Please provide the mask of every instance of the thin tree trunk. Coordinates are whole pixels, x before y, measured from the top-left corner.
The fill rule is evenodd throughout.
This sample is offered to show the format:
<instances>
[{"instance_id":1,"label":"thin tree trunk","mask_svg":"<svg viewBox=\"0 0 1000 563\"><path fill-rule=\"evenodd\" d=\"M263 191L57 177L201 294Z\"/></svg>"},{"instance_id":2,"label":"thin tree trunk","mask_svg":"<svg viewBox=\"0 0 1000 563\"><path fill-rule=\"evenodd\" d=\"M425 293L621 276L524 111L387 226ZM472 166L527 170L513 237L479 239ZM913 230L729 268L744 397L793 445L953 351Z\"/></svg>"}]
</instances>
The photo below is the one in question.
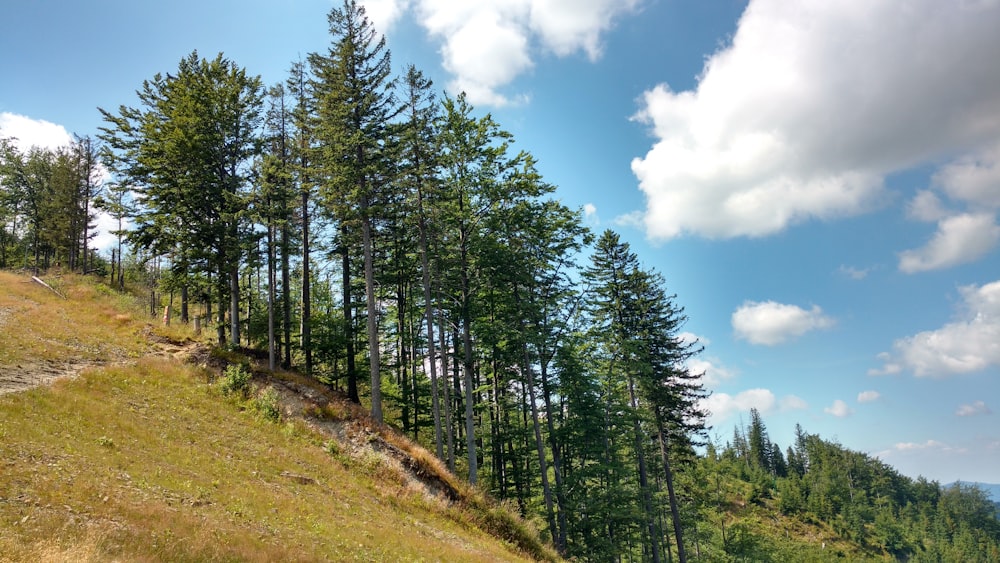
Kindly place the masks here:
<instances>
[{"instance_id":1,"label":"thin tree trunk","mask_svg":"<svg viewBox=\"0 0 1000 563\"><path fill-rule=\"evenodd\" d=\"M274 227L273 223L269 220L267 235L268 261L268 344L269 370L276 370L277 360L275 336L275 281L276 283L275 260Z\"/></svg>"},{"instance_id":2,"label":"thin tree trunk","mask_svg":"<svg viewBox=\"0 0 1000 563\"><path fill-rule=\"evenodd\" d=\"M371 386L371 416L378 424L383 422L380 361L380 354L374 272L371 223L368 211L369 207L368 196L365 192L365 187L363 184L360 210L362 225L362 239L367 311L367 327L369 347Z\"/></svg>"},{"instance_id":3,"label":"thin tree trunk","mask_svg":"<svg viewBox=\"0 0 1000 563\"><path fill-rule=\"evenodd\" d=\"M662 422L658 421L657 427L658 438L665 475L668 492L668 496L673 523L675 539L677 545L678 559L679 563L686 563L686 556L683 539L681 523L677 501L674 488L673 478L666 441L664 428ZM725 542L725 532L723 528L723 539Z\"/></svg>"},{"instance_id":4,"label":"thin tree trunk","mask_svg":"<svg viewBox=\"0 0 1000 563\"><path fill-rule=\"evenodd\" d=\"M648 480L648 475L643 448L641 427L638 416L638 407L633 378L630 374L628 384L631 406L633 413L633 428L639 475L639 484L650 541L651 554L653 563L660 563L660 553L649 487Z\"/></svg>"},{"instance_id":5,"label":"thin tree trunk","mask_svg":"<svg viewBox=\"0 0 1000 563\"><path fill-rule=\"evenodd\" d=\"M353 403L360 404L360 399L357 379L355 342L353 322L353 310L351 285L350 254L347 242L347 226L341 225L342 280L344 328L346 341L346 361L348 397Z\"/></svg>"},{"instance_id":6,"label":"thin tree trunk","mask_svg":"<svg viewBox=\"0 0 1000 563\"><path fill-rule=\"evenodd\" d=\"M282 223L280 236L281 256L282 300L282 316L284 353L281 358L284 369L290 369L292 365L291 342L291 301L289 256L290 248L288 223L287 220ZM282 196L283 213L287 214L287 205L283 199L287 196Z\"/></svg>"},{"instance_id":7,"label":"thin tree trunk","mask_svg":"<svg viewBox=\"0 0 1000 563\"><path fill-rule=\"evenodd\" d=\"M448 454L448 466L451 471L455 471L455 456L454 439L452 415L452 404L450 394L450 389L448 380L449 366L449 347L447 341L447 333L445 330L445 316L442 311L439 315L439 333L442 345L440 353L442 368L442 378L443 398L445 424L444 424Z\"/></svg>"},{"instance_id":8,"label":"thin tree trunk","mask_svg":"<svg viewBox=\"0 0 1000 563\"><path fill-rule=\"evenodd\" d=\"M422 193L418 186L418 203L419 249L422 271L422 282L425 310L425 320L427 333L428 359L432 392L432 406L434 422L435 442L436 452L438 459L443 459L443 449L437 365L437 360L435 348L433 314L433 302L431 296L431 282L429 261L427 253L427 228L422 206Z\"/></svg>"},{"instance_id":9,"label":"thin tree trunk","mask_svg":"<svg viewBox=\"0 0 1000 563\"><path fill-rule=\"evenodd\" d=\"M239 279L239 268L238 261L235 261L229 272L230 294L230 306L231 342L234 348L238 348L240 344L240 319L239 300L240 296Z\"/></svg>"},{"instance_id":10,"label":"thin tree trunk","mask_svg":"<svg viewBox=\"0 0 1000 563\"><path fill-rule=\"evenodd\" d=\"M310 226L308 203L309 191L303 184L301 195L302 239L302 268L301 343L305 358L305 370L307 375L312 375L313 367L313 360L311 338L311 307L310 250L309 230Z\"/></svg>"}]
</instances>

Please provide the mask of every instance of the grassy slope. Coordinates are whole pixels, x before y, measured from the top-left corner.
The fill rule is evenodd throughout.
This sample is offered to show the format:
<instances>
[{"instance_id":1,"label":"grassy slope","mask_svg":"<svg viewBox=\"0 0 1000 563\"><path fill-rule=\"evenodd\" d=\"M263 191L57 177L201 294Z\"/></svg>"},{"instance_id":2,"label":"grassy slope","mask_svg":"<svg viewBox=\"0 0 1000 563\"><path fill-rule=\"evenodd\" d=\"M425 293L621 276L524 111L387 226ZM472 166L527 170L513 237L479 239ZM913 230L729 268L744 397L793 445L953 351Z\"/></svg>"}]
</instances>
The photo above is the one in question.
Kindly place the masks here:
<instances>
[{"instance_id":1,"label":"grassy slope","mask_svg":"<svg viewBox=\"0 0 1000 563\"><path fill-rule=\"evenodd\" d=\"M523 553L480 530L481 514L418 493L376 457L351 457L305 421L293 417L274 424L235 401L224 399L201 368L152 355L143 334L149 330L138 311L122 311L123 299L78 281L64 280L60 289L70 297L67 301L17 275L0 273L0 369L70 356L92 360L111 358L122 363L87 369L78 377L28 391L0 395L0 560L257 560L462 561L525 560Z\"/></svg>"}]
</instances>

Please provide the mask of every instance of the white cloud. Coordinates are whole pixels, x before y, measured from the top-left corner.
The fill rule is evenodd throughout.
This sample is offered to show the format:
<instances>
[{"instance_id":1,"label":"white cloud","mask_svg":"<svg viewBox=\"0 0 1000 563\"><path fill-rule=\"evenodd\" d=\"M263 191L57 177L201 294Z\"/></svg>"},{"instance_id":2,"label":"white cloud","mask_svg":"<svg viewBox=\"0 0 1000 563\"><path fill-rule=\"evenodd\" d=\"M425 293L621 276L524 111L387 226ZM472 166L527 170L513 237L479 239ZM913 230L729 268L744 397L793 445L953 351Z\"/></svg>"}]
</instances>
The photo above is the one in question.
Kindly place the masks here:
<instances>
[{"instance_id":1,"label":"white cloud","mask_svg":"<svg viewBox=\"0 0 1000 563\"><path fill-rule=\"evenodd\" d=\"M871 268L857 268L852 266L842 265L838 269L839 273L853 280L861 280L866 278L871 271Z\"/></svg>"},{"instance_id":2,"label":"white cloud","mask_svg":"<svg viewBox=\"0 0 1000 563\"><path fill-rule=\"evenodd\" d=\"M374 26L377 32L384 35L389 33L397 22L407 10L409 6L409 0L361 0L361 4L365 7L366 14Z\"/></svg>"},{"instance_id":3,"label":"white cloud","mask_svg":"<svg viewBox=\"0 0 1000 563\"><path fill-rule=\"evenodd\" d=\"M769 235L809 219L828 219L865 212L884 201L885 175L966 152L977 153L1000 135L1000 74L991 53L1000 52L1000 2L943 3L938 0L825 2L788 2L784 0L752 0L741 18L731 43L707 59L696 90L676 92L664 83L645 93L636 118L650 126L657 140L644 157L633 159L632 168L648 201L644 223L651 238L666 239L687 233L716 238ZM993 177L997 155L990 153L976 163L973 177Z\"/></svg>"},{"instance_id":4,"label":"white cloud","mask_svg":"<svg viewBox=\"0 0 1000 563\"><path fill-rule=\"evenodd\" d=\"M685 331L678 334L677 338L681 343L689 345L698 343L703 346L708 346L711 341L706 337L698 335L687 331Z\"/></svg>"},{"instance_id":5,"label":"white cloud","mask_svg":"<svg viewBox=\"0 0 1000 563\"><path fill-rule=\"evenodd\" d=\"M812 330L828 328L834 324L834 320L824 315L821 308L814 305L809 311L794 305L782 304L773 301L761 302L747 301L732 314L731 322L737 337L744 339L754 344L772 346L802 335Z\"/></svg>"},{"instance_id":6,"label":"white cloud","mask_svg":"<svg viewBox=\"0 0 1000 563\"><path fill-rule=\"evenodd\" d=\"M440 41L444 68L455 77L448 86L451 92L465 91L471 103L500 106L523 100L524 96L512 98L500 92L502 88L533 67L538 52L550 52L561 57L582 51L593 61L601 55L601 36L612 27L619 16L633 12L640 0L480 0L473 2L462 0L416 0L417 19L431 37Z\"/></svg>"},{"instance_id":7,"label":"white cloud","mask_svg":"<svg viewBox=\"0 0 1000 563\"><path fill-rule=\"evenodd\" d=\"M943 219L938 224L938 229L933 238L923 248L905 251L900 254L899 269L907 274L945 268L974 261L991 251L1000 241L1000 226L996 225L995 216L991 213L957 215Z\"/></svg>"},{"instance_id":8,"label":"white cloud","mask_svg":"<svg viewBox=\"0 0 1000 563\"><path fill-rule=\"evenodd\" d=\"M737 413L749 412L753 407L763 414L779 411L802 410L808 408L808 404L797 396L789 395L778 400L771 390L760 388L743 391L735 395L724 393L713 393L701 402L700 408L707 410L710 414L710 422L714 424L718 423Z\"/></svg>"},{"instance_id":9,"label":"white cloud","mask_svg":"<svg viewBox=\"0 0 1000 563\"><path fill-rule=\"evenodd\" d=\"M991 409L986 405L984 401L979 400L971 404L963 404L956 410L955 415L963 417L981 415L987 415L992 414Z\"/></svg>"},{"instance_id":10,"label":"white cloud","mask_svg":"<svg viewBox=\"0 0 1000 563\"><path fill-rule=\"evenodd\" d=\"M778 403L774 393L767 389L758 388L743 391L734 396L726 393L714 393L701 402L701 407L709 411L714 420L723 420L738 412L748 412L751 408L755 408L762 413L766 413L772 411Z\"/></svg>"},{"instance_id":11,"label":"white cloud","mask_svg":"<svg viewBox=\"0 0 1000 563\"><path fill-rule=\"evenodd\" d=\"M879 392L872 390L865 390L867 391L860 392L857 397L857 403L867 403L876 401L882 397Z\"/></svg>"},{"instance_id":12,"label":"white cloud","mask_svg":"<svg viewBox=\"0 0 1000 563\"><path fill-rule=\"evenodd\" d=\"M946 444L932 439L930 439L923 443L905 442L898 443L894 445L893 449L901 452L923 450L941 450L948 451L952 449L951 447Z\"/></svg>"},{"instance_id":13,"label":"white cloud","mask_svg":"<svg viewBox=\"0 0 1000 563\"><path fill-rule=\"evenodd\" d=\"M598 215L597 208L594 204L590 203L586 203L582 208L584 220L592 225L600 225L600 219Z\"/></svg>"},{"instance_id":14,"label":"white cloud","mask_svg":"<svg viewBox=\"0 0 1000 563\"><path fill-rule=\"evenodd\" d=\"M723 382L736 378L737 372L723 365L719 359L714 357L699 358L691 358L686 364L689 371L696 374L700 373L703 374L703 382L706 387L710 389L715 388Z\"/></svg>"},{"instance_id":15,"label":"white cloud","mask_svg":"<svg viewBox=\"0 0 1000 563\"><path fill-rule=\"evenodd\" d=\"M63 126L43 120L38 120L22 115L6 112L1 112L0 117L0 137L16 137L15 145L21 152L27 152L33 145L42 148L54 149L61 146L67 146L73 142L73 138Z\"/></svg>"},{"instance_id":16,"label":"white cloud","mask_svg":"<svg viewBox=\"0 0 1000 563\"><path fill-rule=\"evenodd\" d=\"M620 227L635 228L639 229L643 228L644 224L643 212L639 211L634 211L617 216L613 221L613 225Z\"/></svg>"},{"instance_id":17,"label":"white cloud","mask_svg":"<svg viewBox=\"0 0 1000 563\"><path fill-rule=\"evenodd\" d=\"M854 411L842 400L836 399L831 406L824 408L824 412L833 416L840 418L844 418L851 415Z\"/></svg>"},{"instance_id":18,"label":"white cloud","mask_svg":"<svg viewBox=\"0 0 1000 563\"><path fill-rule=\"evenodd\" d=\"M935 174L934 183L951 198L969 203L994 209L1000 208L1000 148L1000 142L973 154L964 156L944 167Z\"/></svg>"},{"instance_id":19,"label":"white cloud","mask_svg":"<svg viewBox=\"0 0 1000 563\"><path fill-rule=\"evenodd\" d=\"M908 216L918 221L931 222L939 221L951 215L951 212L946 209L937 194L929 190L920 190L907 205L907 212Z\"/></svg>"},{"instance_id":20,"label":"white cloud","mask_svg":"<svg viewBox=\"0 0 1000 563\"><path fill-rule=\"evenodd\" d=\"M1000 280L981 286L970 285L959 288L963 303L959 318L935 330L922 332L896 340L893 345L893 353L881 353L877 358L885 364L882 369L870 370L870 374L901 373L905 368L918 377L939 377L980 371L990 366L1000 365Z\"/></svg>"},{"instance_id":21,"label":"white cloud","mask_svg":"<svg viewBox=\"0 0 1000 563\"><path fill-rule=\"evenodd\" d=\"M559 56L568 56L579 50L584 51L592 62L601 56L601 35L611 29L617 16L634 11L639 4L639 0L531 0L530 5L530 27L539 36L546 47Z\"/></svg>"},{"instance_id":22,"label":"white cloud","mask_svg":"<svg viewBox=\"0 0 1000 563\"><path fill-rule=\"evenodd\" d=\"M808 408L808 403L803 399L794 395L789 395L782 398L779 402L780 410L784 411L799 410L804 410Z\"/></svg>"}]
</instances>

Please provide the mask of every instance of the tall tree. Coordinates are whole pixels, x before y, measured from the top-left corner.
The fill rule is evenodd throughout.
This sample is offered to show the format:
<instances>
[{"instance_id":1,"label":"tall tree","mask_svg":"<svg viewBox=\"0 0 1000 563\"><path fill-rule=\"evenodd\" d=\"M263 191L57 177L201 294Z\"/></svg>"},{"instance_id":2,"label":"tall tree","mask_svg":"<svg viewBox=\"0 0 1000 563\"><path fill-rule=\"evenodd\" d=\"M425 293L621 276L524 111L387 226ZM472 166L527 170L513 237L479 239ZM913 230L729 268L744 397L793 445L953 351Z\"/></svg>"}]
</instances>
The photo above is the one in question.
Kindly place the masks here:
<instances>
[{"instance_id":1,"label":"tall tree","mask_svg":"<svg viewBox=\"0 0 1000 563\"><path fill-rule=\"evenodd\" d=\"M438 379L439 364L435 336L434 308L430 247L433 221L430 216L436 192L438 170L435 126L439 111L432 88L432 82L412 65L407 68L403 86L405 107L404 123L401 131L400 146L403 163L400 173L400 181L407 189L416 212L416 222L419 233L418 246L421 270L421 285L424 304L424 318L427 352L425 362L430 376L434 430L435 451L439 459L444 459L441 408L441 391Z\"/></svg>"},{"instance_id":2,"label":"tall tree","mask_svg":"<svg viewBox=\"0 0 1000 563\"><path fill-rule=\"evenodd\" d=\"M354 221L360 224L365 285L371 384L371 415L380 423L383 418L382 405L377 292L374 269L374 224L378 201L378 190L386 180L386 145L390 140L388 126L399 110L393 94L394 83L391 79L390 55L383 36L378 33L368 19L364 8L355 0L344 0L343 5L330 11L328 20L332 43L326 55L314 53L308 57L315 77L313 88L316 98L318 120L315 132L321 145L325 184L320 192L341 222Z\"/></svg>"},{"instance_id":3,"label":"tall tree","mask_svg":"<svg viewBox=\"0 0 1000 563\"><path fill-rule=\"evenodd\" d=\"M312 183L309 176L310 154L312 150L311 135L309 124L312 113L312 100L309 95L305 64L299 61L292 65L286 84L288 92L294 100L291 116L294 137L291 149L294 162L292 168L299 190L299 204L301 244L301 263L302 271L300 328L301 346L304 354L306 374L312 375L313 371L311 269L311 217Z\"/></svg>"},{"instance_id":4,"label":"tall tree","mask_svg":"<svg viewBox=\"0 0 1000 563\"><path fill-rule=\"evenodd\" d=\"M121 106L117 114L101 109L106 123L99 136L108 146L106 165L119 176L118 181L133 187L142 210L136 217L136 231L132 237L138 245L163 253L174 250L214 276L219 302L219 342L225 345L224 314L221 304L229 297L231 341L234 346L240 343L239 272L246 192L251 159L259 152L263 91L259 77L252 76L221 54L210 61L193 52L180 61L176 74L156 75L137 92L141 104L140 108Z\"/></svg>"}]
</instances>

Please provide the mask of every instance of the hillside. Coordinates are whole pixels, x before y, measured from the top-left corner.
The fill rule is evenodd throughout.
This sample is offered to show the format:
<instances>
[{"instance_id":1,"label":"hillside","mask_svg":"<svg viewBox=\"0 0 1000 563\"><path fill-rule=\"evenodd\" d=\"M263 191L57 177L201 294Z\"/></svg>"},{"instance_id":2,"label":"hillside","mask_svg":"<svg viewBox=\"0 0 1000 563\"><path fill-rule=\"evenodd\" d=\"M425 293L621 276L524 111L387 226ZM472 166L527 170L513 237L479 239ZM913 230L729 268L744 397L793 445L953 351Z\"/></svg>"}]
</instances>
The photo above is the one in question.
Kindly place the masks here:
<instances>
[{"instance_id":1,"label":"hillside","mask_svg":"<svg viewBox=\"0 0 1000 563\"><path fill-rule=\"evenodd\" d=\"M511 561L555 558L525 523L453 478L424 451L386 428L376 427L336 395L294 374L258 374L242 388L239 367L222 368L228 362L253 367L238 355L217 353L192 338L185 328L152 326L130 299L83 279L45 277L66 299L22 276L0 272L0 515L0 561L209 560L289 561L293 560L384 561L402 560Z\"/></svg>"}]
</instances>

